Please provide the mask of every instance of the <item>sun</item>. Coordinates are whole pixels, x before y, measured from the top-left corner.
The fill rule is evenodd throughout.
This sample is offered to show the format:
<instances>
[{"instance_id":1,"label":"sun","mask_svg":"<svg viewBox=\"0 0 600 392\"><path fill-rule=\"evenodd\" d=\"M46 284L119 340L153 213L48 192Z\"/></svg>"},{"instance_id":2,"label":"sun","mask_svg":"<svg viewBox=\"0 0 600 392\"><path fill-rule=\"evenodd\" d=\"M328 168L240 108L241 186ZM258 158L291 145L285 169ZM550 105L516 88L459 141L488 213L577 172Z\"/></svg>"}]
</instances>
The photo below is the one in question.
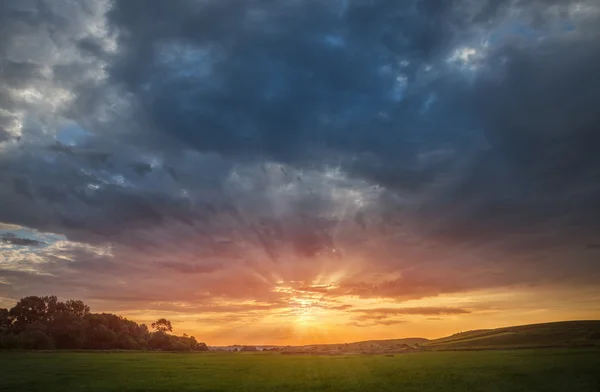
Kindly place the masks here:
<instances>
[{"instance_id":1,"label":"sun","mask_svg":"<svg viewBox=\"0 0 600 392\"><path fill-rule=\"evenodd\" d=\"M317 301L309 298L297 297L293 297L289 300L291 301L290 308L295 316L295 321L300 324L310 324L316 321L318 313L322 313L322 309L317 307Z\"/></svg>"},{"instance_id":2,"label":"sun","mask_svg":"<svg viewBox=\"0 0 600 392\"><path fill-rule=\"evenodd\" d=\"M319 316L324 316L325 310L323 307L323 295L319 293L315 293L297 289L279 282L281 283L273 290L285 295L288 305L286 308L286 313L288 314L295 324L304 325L308 325L318 321Z\"/></svg>"}]
</instances>

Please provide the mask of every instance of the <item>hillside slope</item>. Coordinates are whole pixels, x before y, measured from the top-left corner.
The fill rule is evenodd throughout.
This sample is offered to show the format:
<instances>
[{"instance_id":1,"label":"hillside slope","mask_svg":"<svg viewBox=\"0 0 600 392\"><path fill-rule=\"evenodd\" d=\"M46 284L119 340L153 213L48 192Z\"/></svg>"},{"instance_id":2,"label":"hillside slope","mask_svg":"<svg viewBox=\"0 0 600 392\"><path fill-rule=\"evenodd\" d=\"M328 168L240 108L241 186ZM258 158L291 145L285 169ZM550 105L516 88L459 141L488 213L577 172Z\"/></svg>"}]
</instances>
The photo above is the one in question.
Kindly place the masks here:
<instances>
[{"instance_id":1,"label":"hillside slope","mask_svg":"<svg viewBox=\"0 0 600 392\"><path fill-rule=\"evenodd\" d=\"M447 337L428 341L422 345L427 350L459 350L482 349L553 347L600 346L600 321L569 321L567 322L557 322L527 325L485 330L477 330L460 333Z\"/></svg>"}]
</instances>

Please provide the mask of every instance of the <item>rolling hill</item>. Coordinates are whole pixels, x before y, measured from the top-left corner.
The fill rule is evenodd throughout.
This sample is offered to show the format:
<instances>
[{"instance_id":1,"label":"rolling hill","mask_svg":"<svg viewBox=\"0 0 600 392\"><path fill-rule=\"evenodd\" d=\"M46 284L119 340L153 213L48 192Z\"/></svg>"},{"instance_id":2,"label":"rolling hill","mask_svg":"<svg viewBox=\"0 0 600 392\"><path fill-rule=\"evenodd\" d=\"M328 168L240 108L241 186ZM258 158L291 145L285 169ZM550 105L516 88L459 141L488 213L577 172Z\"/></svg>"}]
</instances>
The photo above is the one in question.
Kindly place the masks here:
<instances>
[{"instance_id":1,"label":"rolling hill","mask_svg":"<svg viewBox=\"0 0 600 392\"><path fill-rule=\"evenodd\" d=\"M487 349L521 348L556 347L574 347L600 345L600 321L569 321L567 322L557 322L517 326L485 330L477 330L460 333L447 337L430 340L422 346L427 350L464 350Z\"/></svg>"}]
</instances>

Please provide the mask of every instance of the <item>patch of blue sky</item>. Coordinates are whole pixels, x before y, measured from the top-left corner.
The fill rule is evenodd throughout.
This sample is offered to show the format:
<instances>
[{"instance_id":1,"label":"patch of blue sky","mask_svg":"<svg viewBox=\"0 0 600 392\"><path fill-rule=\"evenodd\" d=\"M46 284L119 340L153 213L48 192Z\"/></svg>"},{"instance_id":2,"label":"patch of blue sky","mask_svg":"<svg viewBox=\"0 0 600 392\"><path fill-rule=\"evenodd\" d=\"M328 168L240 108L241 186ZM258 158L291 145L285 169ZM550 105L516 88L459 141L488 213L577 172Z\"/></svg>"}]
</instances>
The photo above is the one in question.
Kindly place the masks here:
<instances>
[{"instance_id":1,"label":"patch of blue sky","mask_svg":"<svg viewBox=\"0 0 600 392\"><path fill-rule=\"evenodd\" d=\"M25 227L23 227L16 229L0 229L0 237L11 235L17 238L26 239L40 242L38 246L32 247L32 251L35 249L46 248L58 242L68 240L65 236L60 234L40 232L36 230ZM12 245L15 246L20 246L18 245Z\"/></svg>"},{"instance_id":2,"label":"patch of blue sky","mask_svg":"<svg viewBox=\"0 0 600 392\"><path fill-rule=\"evenodd\" d=\"M79 144L83 140L89 136L89 132L82 128L77 124L77 123L73 122L68 124L56 133L56 140L61 143L67 145L71 146Z\"/></svg>"}]
</instances>

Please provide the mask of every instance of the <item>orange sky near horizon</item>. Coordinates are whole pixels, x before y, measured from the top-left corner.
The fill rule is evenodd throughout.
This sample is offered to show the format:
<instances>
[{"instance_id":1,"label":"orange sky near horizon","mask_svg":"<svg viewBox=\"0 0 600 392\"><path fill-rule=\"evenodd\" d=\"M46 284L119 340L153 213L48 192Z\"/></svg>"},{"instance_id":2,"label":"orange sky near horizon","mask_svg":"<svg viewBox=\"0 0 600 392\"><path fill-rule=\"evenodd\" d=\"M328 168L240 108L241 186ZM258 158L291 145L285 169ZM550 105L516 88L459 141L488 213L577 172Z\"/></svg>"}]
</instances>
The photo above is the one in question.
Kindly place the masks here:
<instances>
[{"instance_id":1,"label":"orange sky near horizon","mask_svg":"<svg viewBox=\"0 0 600 392\"><path fill-rule=\"evenodd\" d=\"M363 299L347 296L334 298L295 291L291 292L288 304L270 309L269 304L250 301L239 303L222 303L218 312L194 313L185 313L186 305L182 304L180 311L159 312L153 311L121 311L123 315L131 319L148 324L159 315L170 319L174 326L174 333L185 333L195 336L213 346L239 345L296 345L345 343L368 340L420 337L431 339L447 336L463 331L559 321L600 319L600 294L594 290L562 289L550 288L533 293L522 287L510 291L500 290L452 294L401 302L383 298L377 299Z\"/></svg>"}]
</instances>

